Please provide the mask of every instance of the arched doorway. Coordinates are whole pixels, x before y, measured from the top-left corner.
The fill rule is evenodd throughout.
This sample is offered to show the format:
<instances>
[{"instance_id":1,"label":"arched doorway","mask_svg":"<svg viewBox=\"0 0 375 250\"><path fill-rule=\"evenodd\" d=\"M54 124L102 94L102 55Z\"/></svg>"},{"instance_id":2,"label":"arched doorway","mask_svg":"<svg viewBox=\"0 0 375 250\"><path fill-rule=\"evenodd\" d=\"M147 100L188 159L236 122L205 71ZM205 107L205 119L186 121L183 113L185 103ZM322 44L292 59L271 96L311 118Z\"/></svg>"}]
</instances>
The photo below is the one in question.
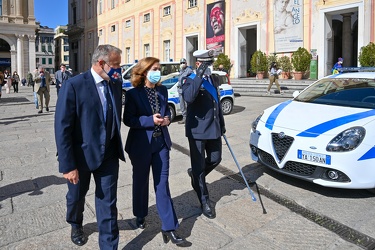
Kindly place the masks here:
<instances>
[{"instance_id":1,"label":"arched doorway","mask_svg":"<svg viewBox=\"0 0 375 250\"><path fill-rule=\"evenodd\" d=\"M11 72L11 62L10 45L4 40L0 38L0 71L4 72L5 69L8 69L9 72Z\"/></svg>"}]
</instances>

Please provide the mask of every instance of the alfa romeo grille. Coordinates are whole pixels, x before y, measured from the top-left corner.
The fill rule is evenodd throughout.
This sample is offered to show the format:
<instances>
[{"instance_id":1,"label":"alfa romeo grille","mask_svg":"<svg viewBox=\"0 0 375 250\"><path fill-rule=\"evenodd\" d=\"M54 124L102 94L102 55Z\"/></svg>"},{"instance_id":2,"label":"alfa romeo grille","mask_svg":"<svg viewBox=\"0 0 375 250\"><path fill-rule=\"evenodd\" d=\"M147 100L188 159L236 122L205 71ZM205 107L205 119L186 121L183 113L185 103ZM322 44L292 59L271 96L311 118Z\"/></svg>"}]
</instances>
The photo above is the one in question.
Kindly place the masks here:
<instances>
[{"instance_id":1,"label":"alfa romeo grille","mask_svg":"<svg viewBox=\"0 0 375 250\"><path fill-rule=\"evenodd\" d=\"M302 176L311 176L314 172L316 168L316 166L308 164L300 163L298 162L288 161L285 165L283 169L285 171L289 172Z\"/></svg>"},{"instance_id":2,"label":"alfa romeo grille","mask_svg":"<svg viewBox=\"0 0 375 250\"><path fill-rule=\"evenodd\" d=\"M275 162L274 157L266 152L259 149L258 150L258 155L261 161L264 164L270 167L277 168L278 168L277 165L276 160Z\"/></svg>"},{"instance_id":3,"label":"alfa romeo grille","mask_svg":"<svg viewBox=\"0 0 375 250\"><path fill-rule=\"evenodd\" d=\"M281 136L277 133L272 133L272 141L274 149L276 153L276 155L279 161L281 161L284 157L292 144L294 140L294 138L286 135Z\"/></svg>"}]
</instances>

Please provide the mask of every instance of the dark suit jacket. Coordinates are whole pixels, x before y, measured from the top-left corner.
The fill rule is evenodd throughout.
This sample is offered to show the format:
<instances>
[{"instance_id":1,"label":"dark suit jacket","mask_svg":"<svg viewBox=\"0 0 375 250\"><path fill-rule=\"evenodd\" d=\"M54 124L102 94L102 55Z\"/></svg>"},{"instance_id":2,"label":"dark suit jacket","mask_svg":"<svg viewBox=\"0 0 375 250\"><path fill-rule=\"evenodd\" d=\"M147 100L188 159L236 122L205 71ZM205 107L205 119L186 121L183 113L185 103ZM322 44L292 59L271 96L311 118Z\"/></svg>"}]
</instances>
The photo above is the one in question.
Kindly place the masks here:
<instances>
[{"instance_id":1,"label":"dark suit jacket","mask_svg":"<svg viewBox=\"0 0 375 250\"><path fill-rule=\"evenodd\" d=\"M125 125L130 127L125 147L125 151L129 154L130 157L135 156L142 156L144 151L151 152L151 140L154 129L153 114L150 104L148 100L146 91L143 86L132 89L126 92L125 105L123 120ZM161 85L162 86L156 86L156 90L158 95L160 106L160 113L162 117L167 116L171 116L168 106L168 93L165 86ZM161 129L165 140L166 146L170 149L172 144L167 126L162 126Z\"/></svg>"},{"instance_id":2,"label":"dark suit jacket","mask_svg":"<svg viewBox=\"0 0 375 250\"><path fill-rule=\"evenodd\" d=\"M65 83L68 79L72 77L71 73L67 70L65 72L63 77L63 74L61 70L57 70L59 71L56 71L55 76L56 84L56 88L62 88L58 85Z\"/></svg>"},{"instance_id":3,"label":"dark suit jacket","mask_svg":"<svg viewBox=\"0 0 375 250\"><path fill-rule=\"evenodd\" d=\"M58 155L59 167L59 171L63 173L69 172L75 169L86 169L92 171L98 168L103 162L105 152L106 132L106 127L104 119L103 109L93 76L89 70L68 80L60 89L59 96L57 100L55 116L55 137ZM122 86L121 82L117 82L109 84L112 95L112 101L115 115L114 122L117 122L117 137L119 157L121 160L125 160L121 139L120 131L121 121L122 100L121 96Z\"/></svg>"},{"instance_id":4,"label":"dark suit jacket","mask_svg":"<svg viewBox=\"0 0 375 250\"><path fill-rule=\"evenodd\" d=\"M222 134L222 129L225 125L221 107L220 98L218 91L220 81L216 77L215 75L211 75L211 80L216 91L218 102L216 102L214 98L207 90L202 87L203 80L199 77L195 77L195 73L185 78L186 80L182 87L183 91L182 94L184 99L187 103L187 113L185 125L186 135L188 138L192 138L200 140L215 139L219 138Z\"/></svg>"}]
</instances>

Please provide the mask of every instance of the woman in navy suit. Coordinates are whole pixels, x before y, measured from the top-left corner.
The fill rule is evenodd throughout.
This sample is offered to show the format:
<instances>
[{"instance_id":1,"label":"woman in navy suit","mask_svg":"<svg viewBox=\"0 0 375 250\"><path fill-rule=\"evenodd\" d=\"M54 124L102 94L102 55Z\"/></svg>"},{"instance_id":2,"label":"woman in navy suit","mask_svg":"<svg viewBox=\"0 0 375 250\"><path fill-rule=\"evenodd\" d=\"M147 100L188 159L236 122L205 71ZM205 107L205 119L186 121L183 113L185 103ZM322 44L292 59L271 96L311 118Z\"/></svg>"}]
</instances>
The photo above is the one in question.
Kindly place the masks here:
<instances>
[{"instance_id":1,"label":"woman in navy suit","mask_svg":"<svg viewBox=\"0 0 375 250\"><path fill-rule=\"evenodd\" d=\"M160 80L161 76L159 59L152 57L147 57L140 60L137 65L133 68L131 81L134 88L127 91L123 119L125 125L130 127L126 143L125 150L129 155L133 168L133 213L136 217L136 225L143 230L145 227L145 218L148 213L149 179L150 167L152 167L157 210L162 223L162 233L164 242L167 243L170 239L173 244L180 244L186 241L179 237L175 232L179 225L173 205L168 184L171 141L167 126L170 124L170 112L168 106L168 93L166 87L160 84Z\"/></svg>"}]
</instances>

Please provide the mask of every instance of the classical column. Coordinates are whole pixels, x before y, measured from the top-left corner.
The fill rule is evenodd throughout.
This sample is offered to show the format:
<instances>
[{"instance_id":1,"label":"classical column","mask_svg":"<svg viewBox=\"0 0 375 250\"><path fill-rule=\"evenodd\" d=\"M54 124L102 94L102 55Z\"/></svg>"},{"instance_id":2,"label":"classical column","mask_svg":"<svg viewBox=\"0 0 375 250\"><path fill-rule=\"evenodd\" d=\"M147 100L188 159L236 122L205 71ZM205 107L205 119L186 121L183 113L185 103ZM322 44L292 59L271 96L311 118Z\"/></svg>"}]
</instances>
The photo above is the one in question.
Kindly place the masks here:
<instances>
[{"instance_id":1,"label":"classical column","mask_svg":"<svg viewBox=\"0 0 375 250\"><path fill-rule=\"evenodd\" d=\"M8 16L8 1L3 1L2 4L3 2L2 9L2 16Z\"/></svg>"},{"instance_id":2,"label":"classical column","mask_svg":"<svg viewBox=\"0 0 375 250\"><path fill-rule=\"evenodd\" d=\"M28 18L29 24L35 24L34 8L34 1L29 0L28 3Z\"/></svg>"},{"instance_id":3,"label":"classical column","mask_svg":"<svg viewBox=\"0 0 375 250\"><path fill-rule=\"evenodd\" d=\"M29 72L33 73L33 72L36 68L36 64L35 47L35 42L36 36L34 35L30 35L28 36L29 42L28 40L29 54L29 69L28 67L27 72Z\"/></svg>"},{"instance_id":4,"label":"classical column","mask_svg":"<svg viewBox=\"0 0 375 250\"><path fill-rule=\"evenodd\" d=\"M22 6L22 0L16 0L15 9L16 23L24 24L23 23Z\"/></svg>"},{"instance_id":5,"label":"classical column","mask_svg":"<svg viewBox=\"0 0 375 250\"><path fill-rule=\"evenodd\" d=\"M353 66L352 61L352 36L351 21L351 17L354 13L345 13L347 14L342 14L343 18L342 40L342 56L344 60L343 65L346 66Z\"/></svg>"},{"instance_id":6,"label":"classical column","mask_svg":"<svg viewBox=\"0 0 375 250\"><path fill-rule=\"evenodd\" d=\"M17 51L15 50L10 50L11 56L11 67L10 72L13 73L16 69L17 71Z\"/></svg>"},{"instance_id":7,"label":"classical column","mask_svg":"<svg viewBox=\"0 0 375 250\"><path fill-rule=\"evenodd\" d=\"M23 34L21 35L16 35L17 39L17 69L16 69L21 79L23 76L23 43L23 39L24 35Z\"/></svg>"}]
</instances>

